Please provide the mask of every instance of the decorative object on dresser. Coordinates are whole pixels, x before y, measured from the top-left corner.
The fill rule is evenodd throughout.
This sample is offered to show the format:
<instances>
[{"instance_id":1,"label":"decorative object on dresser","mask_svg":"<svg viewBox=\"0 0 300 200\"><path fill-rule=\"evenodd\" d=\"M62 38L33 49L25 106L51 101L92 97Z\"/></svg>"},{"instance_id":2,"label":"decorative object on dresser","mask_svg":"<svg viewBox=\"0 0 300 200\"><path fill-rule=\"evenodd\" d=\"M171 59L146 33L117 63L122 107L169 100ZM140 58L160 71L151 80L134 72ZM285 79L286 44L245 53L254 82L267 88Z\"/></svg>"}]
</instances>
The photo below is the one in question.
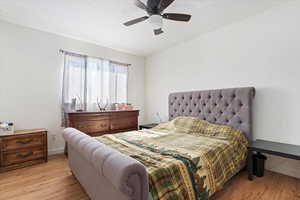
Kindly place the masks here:
<instances>
[{"instance_id":1,"label":"decorative object on dresser","mask_svg":"<svg viewBox=\"0 0 300 200\"><path fill-rule=\"evenodd\" d=\"M140 131L142 129L149 129L153 128L159 124L157 123L150 123L152 124L148 124L140 125L139 127Z\"/></svg>"},{"instance_id":2,"label":"decorative object on dresser","mask_svg":"<svg viewBox=\"0 0 300 200\"><path fill-rule=\"evenodd\" d=\"M47 143L47 129L32 129L30 130L25 130L15 131L13 135L0 136L0 172L3 172L32 165L47 162L48 158Z\"/></svg>"},{"instance_id":3,"label":"decorative object on dresser","mask_svg":"<svg viewBox=\"0 0 300 200\"><path fill-rule=\"evenodd\" d=\"M100 136L106 134L110 134L129 131L138 130L138 122L139 110L125 110L123 111L114 111L92 112L71 112L67 113L67 127L75 128L91 136ZM67 144L65 147L65 154L67 154Z\"/></svg>"},{"instance_id":4,"label":"decorative object on dresser","mask_svg":"<svg viewBox=\"0 0 300 200\"><path fill-rule=\"evenodd\" d=\"M104 103L103 99L101 99L97 98L97 104L100 112L101 111L105 111L107 109L109 102L109 101L107 98L105 102Z\"/></svg>"},{"instance_id":5,"label":"decorative object on dresser","mask_svg":"<svg viewBox=\"0 0 300 200\"><path fill-rule=\"evenodd\" d=\"M12 135L14 132L14 124L11 122L0 122L0 136L8 135Z\"/></svg>"},{"instance_id":6,"label":"decorative object on dresser","mask_svg":"<svg viewBox=\"0 0 300 200\"><path fill-rule=\"evenodd\" d=\"M251 143L248 147L248 178L249 180L253 180L253 174L254 170L253 165L253 152L255 152L259 154L261 153L265 153L283 157L296 160L300 160L300 146L296 145L287 144L262 140L256 140Z\"/></svg>"}]
</instances>

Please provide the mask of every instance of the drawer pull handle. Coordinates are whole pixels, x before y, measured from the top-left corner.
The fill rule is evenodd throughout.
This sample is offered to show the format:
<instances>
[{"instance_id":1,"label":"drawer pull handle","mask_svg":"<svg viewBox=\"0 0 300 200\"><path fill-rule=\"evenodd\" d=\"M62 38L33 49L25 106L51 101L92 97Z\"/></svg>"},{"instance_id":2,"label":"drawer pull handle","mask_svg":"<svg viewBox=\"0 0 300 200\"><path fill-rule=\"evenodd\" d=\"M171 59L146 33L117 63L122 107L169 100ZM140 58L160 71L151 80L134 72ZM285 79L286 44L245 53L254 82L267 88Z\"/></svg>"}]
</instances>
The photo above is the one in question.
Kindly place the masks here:
<instances>
[{"instance_id":1,"label":"drawer pull handle","mask_svg":"<svg viewBox=\"0 0 300 200\"><path fill-rule=\"evenodd\" d=\"M26 154L17 154L18 159L19 158L22 158L23 159L28 157L34 154L32 153L34 152L30 152Z\"/></svg>"},{"instance_id":2,"label":"drawer pull handle","mask_svg":"<svg viewBox=\"0 0 300 200\"><path fill-rule=\"evenodd\" d=\"M23 141L19 140L21 141L17 141L17 143L22 144L27 144L33 141L31 140L33 139L28 139L30 140L21 140Z\"/></svg>"}]
</instances>

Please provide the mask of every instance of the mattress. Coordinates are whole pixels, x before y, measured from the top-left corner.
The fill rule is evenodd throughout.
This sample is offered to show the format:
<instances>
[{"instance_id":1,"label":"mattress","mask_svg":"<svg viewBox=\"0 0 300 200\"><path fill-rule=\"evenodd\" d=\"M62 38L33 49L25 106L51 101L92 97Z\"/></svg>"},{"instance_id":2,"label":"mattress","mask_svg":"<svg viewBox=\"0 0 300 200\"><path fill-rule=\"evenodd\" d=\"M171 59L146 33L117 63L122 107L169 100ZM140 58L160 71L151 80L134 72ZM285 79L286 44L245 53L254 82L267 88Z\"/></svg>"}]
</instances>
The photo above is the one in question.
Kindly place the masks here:
<instances>
[{"instance_id":1,"label":"mattress","mask_svg":"<svg viewBox=\"0 0 300 200\"><path fill-rule=\"evenodd\" d=\"M149 184L149 199L158 200L175 200L173 199L198 200L207 199L222 188L224 184L242 168L246 159L247 145L247 140L241 132L235 131L228 137L218 137L218 134L194 134L177 131L167 125L163 127L134 131L112 135L107 135L95 138L100 142L113 148L141 162L146 168L148 174Z\"/></svg>"}]
</instances>

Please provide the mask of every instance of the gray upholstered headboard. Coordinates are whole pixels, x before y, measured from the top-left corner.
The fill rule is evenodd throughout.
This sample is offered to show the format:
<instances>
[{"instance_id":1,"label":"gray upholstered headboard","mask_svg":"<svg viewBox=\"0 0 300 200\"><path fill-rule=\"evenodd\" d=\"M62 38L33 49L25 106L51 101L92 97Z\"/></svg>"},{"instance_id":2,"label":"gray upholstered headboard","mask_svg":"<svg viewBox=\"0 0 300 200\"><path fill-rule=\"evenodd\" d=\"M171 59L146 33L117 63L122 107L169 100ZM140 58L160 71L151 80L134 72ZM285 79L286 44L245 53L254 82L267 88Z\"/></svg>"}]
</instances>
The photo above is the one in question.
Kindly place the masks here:
<instances>
[{"instance_id":1,"label":"gray upholstered headboard","mask_svg":"<svg viewBox=\"0 0 300 200\"><path fill-rule=\"evenodd\" d=\"M197 91L185 92L171 93L169 96L169 121L179 116L188 116L197 117L204 120L217 124L226 125L242 130L246 135L249 140L252 140L252 101L255 95L255 87L248 87L244 88L240 88L222 89L215 90Z\"/></svg>"}]
</instances>

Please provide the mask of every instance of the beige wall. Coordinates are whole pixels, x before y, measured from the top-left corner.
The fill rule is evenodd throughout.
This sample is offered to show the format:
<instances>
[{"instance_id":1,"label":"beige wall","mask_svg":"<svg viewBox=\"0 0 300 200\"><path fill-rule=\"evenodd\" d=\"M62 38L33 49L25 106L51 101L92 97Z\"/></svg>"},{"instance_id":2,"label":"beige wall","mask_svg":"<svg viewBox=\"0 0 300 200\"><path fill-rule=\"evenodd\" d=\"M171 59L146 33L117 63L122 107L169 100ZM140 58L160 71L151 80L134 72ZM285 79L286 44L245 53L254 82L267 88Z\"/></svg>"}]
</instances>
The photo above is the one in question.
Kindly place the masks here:
<instances>
[{"instance_id":1,"label":"beige wall","mask_svg":"<svg viewBox=\"0 0 300 200\"><path fill-rule=\"evenodd\" d=\"M129 73L129 101L139 108L141 108L140 121L142 123L144 116L144 58L131 55L88 43L78 41L47 33L0 21L0 120L9 120L15 123L16 129L39 128L47 128L49 131L49 153L57 153L62 151L64 143L61 136L60 119L61 71L62 69L62 57L59 53L59 49L63 49L76 52L79 52L93 56L97 56L121 62L132 64Z\"/></svg>"}]
</instances>

